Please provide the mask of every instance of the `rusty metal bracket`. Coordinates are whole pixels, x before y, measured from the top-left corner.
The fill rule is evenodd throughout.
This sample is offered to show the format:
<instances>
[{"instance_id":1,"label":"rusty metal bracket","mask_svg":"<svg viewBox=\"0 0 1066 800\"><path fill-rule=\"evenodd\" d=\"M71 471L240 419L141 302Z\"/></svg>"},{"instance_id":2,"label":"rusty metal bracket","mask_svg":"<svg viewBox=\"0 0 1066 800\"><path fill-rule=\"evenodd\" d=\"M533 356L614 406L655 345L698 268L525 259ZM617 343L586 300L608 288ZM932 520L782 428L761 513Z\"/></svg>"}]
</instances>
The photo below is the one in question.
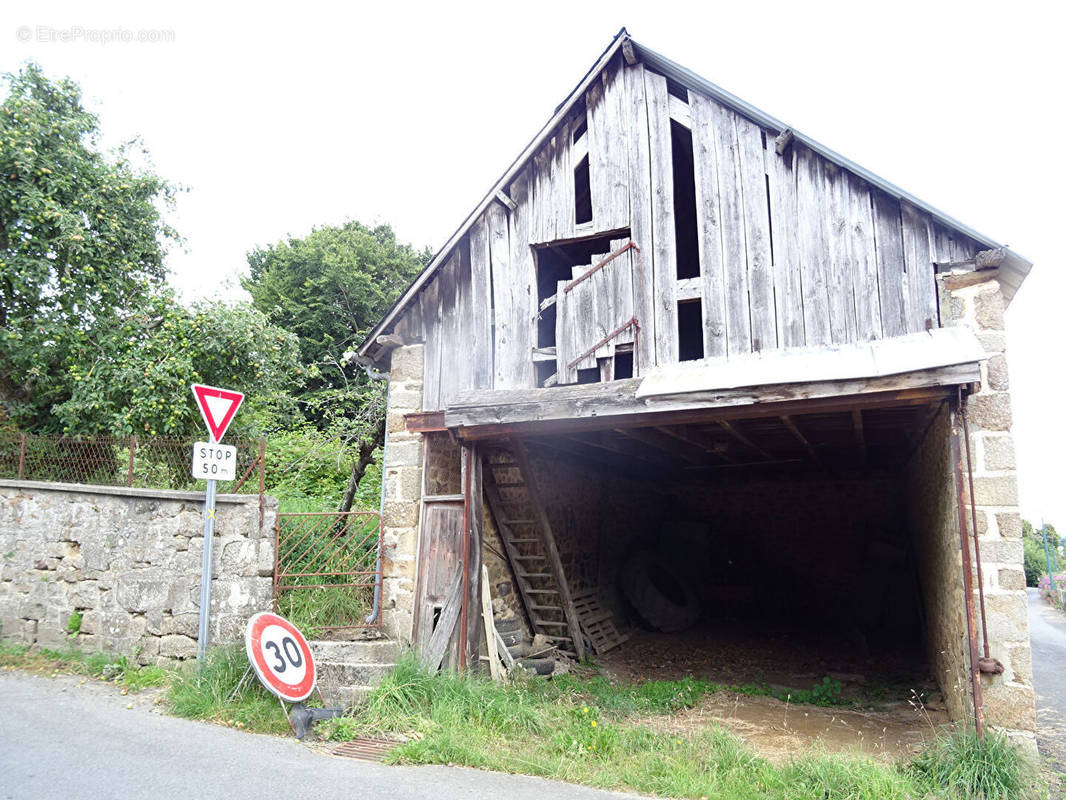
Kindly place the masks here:
<instances>
[{"instance_id":1,"label":"rusty metal bracket","mask_svg":"<svg viewBox=\"0 0 1066 800\"><path fill-rule=\"evenodd\" d=\"M586 358L628 329L635 326L636 335L639 336L639 322L635 316L610 333L586 351L568 363L567 367L572 368ZM634 373L636 373L636 342L634 348Z\"/></svg>"},{"instance_id":2,"label":"rusty metal bracket","mask_svg":"<svg viewBox=\"0 0 1066 800\"><path fill-rule=\"evenodd\" d=\"M580 284L605 267L614 260L632 248L639 254L641 249L634 242L630 241L620 249L612 253L598 263L583 274L569 282L564 288L564 293L568 293Z\"/></svg>"}]
</instances>

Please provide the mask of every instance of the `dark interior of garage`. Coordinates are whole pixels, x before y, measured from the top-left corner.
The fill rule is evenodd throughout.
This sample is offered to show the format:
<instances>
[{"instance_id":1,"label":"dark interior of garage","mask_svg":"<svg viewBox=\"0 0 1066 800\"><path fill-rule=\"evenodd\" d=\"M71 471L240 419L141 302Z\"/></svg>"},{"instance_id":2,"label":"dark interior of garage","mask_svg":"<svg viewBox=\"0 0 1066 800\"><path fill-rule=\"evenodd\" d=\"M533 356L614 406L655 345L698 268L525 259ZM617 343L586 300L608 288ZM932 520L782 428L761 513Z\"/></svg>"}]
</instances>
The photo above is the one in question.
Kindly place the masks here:
<instances>
[{"instance_id":1,"label":"dark interior of garage","mask_svg":"<svg viewBox=\"0 0 1066 800\"><path fill-rule=\"evenodd\" d=\"M828 676L861 693L908 695L912 688L931 697L946 672L942 650L952 634L935 614L945 590L943 559L957 538L942 511L950 495L945 406L899 405L789 415L770 415L526 437L523 443L572 594L593 597L615 625L620 643L598 648L586 639L597 666L623 680L677 679L689 674L729 685L755 684L810 688ZM505 505L518 475L512 445L484 443L486 493L496 492L497 504L487 503L484 557L494 579L493 593L516 613L533 620L542 601L524 596L518 574L531 572L520 545L501 543L497 518L532 518L536 512Z\"/></svg>"}]
</instances>

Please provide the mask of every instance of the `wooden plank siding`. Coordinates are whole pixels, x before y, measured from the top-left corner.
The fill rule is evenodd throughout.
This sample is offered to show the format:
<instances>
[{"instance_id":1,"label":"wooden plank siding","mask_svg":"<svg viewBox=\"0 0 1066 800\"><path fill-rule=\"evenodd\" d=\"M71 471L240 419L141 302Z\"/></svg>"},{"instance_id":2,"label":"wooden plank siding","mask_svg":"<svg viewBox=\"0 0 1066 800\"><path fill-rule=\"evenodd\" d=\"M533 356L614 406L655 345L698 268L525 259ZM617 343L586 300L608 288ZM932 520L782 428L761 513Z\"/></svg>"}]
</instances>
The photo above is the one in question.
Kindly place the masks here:
<instances>
[{"instance_id":1,"label":"wooden plank siding","mask_svg":"<svg viewBox=\"0 0 1066 800\"><path fill-rule=\"evenodd\" d=\"M580 238L600 237L603 242L544 282L555 287L557 373L551 383L574 383L578 373L614 356L617 345L637 339L637 375L679 359L678 301L701 303L704 358L731 357L769 349L865 342L922 331L939 325L934 263L971 259L981 247L970 238L876 188L796 141L776 152L777 135L716 100L689 90L687 102L668 86L667 80L639 63L627 66L619 55L588 88L583 105L560 124L462 238L438 274L397 321L393 331L405 340L425 342L424 411L443 410L458 394L474 389L524 389L538 386L533 360L538 328L538 259L574 251ZM675 229L673 124L688 128L692 136L698 276L678 279L679 238ZM630 240L638 247L561 299L563 286L603 256ZM576 225L575 170L587 152L592 222ZM640 322L639 338L630 331L570 368L562 366L634 316ZM552 358L550 349L541 351L540 360Z\"/></svg>"}]
</instances>

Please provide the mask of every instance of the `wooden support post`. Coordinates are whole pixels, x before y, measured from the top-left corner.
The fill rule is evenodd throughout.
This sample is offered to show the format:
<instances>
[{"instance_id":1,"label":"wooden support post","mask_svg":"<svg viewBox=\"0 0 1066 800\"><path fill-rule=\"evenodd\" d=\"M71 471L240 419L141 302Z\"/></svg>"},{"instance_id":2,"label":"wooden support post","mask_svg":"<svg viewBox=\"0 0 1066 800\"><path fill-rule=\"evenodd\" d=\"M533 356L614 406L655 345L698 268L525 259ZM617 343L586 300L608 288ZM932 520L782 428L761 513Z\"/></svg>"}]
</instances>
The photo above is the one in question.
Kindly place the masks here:
<instances>
[{"instance_id":1,"label":"wooden support post","mask_svg":"<svg viewBox=\"0 0 1066 800\"><path fill-rule=\"evenodd\" d=\"M27 435L26 433L22 433L20 439L20 447L18 469L17 475L19 480L22 480L24 475L25 458Z\"/></svg>"},{"instance_id":2,"label":"wooden support post","mask_svg":"<svg viewBox=\"0 0 1066 800\"><path fill-rule=\"evenodd\" d=\"M136 443L136 437L131 434L129 445L128 473L127 478L127 487L133 487L134 464Z\"/></svg>"}]
</instances>

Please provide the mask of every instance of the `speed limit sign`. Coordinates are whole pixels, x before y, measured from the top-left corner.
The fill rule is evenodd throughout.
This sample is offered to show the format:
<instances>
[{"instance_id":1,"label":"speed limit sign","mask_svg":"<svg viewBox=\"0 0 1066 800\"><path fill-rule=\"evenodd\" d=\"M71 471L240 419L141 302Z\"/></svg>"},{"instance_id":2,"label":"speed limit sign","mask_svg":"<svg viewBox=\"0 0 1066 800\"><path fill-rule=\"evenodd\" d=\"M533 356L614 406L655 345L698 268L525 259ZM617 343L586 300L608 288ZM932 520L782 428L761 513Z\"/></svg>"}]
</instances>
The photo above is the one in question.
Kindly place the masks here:
<instances>
[{"instance_id":1,"label":"speed limit sign","mask_svg":"<svg viewBox=\"0 0 1066 800\"><path fill-rule=\"evenodd\" d=\"M293 703L305 700L315 688L316 672L312 654L307 641L295 626L287 620L271 612L261 612L254 615L247 623L245 634L246 651L250 663L260 680L266 688L281 699Z\"/></svg>"}]
</instances>

